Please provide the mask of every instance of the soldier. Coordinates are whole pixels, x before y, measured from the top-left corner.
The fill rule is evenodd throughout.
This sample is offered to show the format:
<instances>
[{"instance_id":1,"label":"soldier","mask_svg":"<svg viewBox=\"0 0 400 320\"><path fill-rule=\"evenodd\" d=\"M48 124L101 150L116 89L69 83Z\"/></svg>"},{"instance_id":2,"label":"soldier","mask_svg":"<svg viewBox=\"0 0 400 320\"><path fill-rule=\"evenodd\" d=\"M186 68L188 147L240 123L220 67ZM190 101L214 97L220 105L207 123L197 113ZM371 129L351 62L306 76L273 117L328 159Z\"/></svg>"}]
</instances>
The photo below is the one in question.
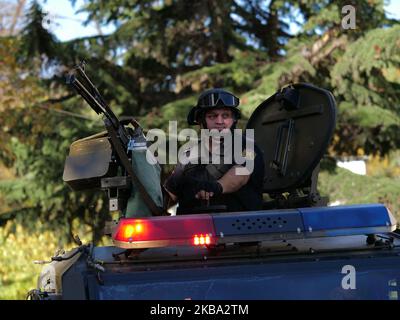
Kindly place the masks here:
<instances>
[{"instance_id":1,"label":"soldier","mask_svg":"<svg viewBox=\"0 0 400 320\"><path fill-rule=\"evenodd\" d=\"M166 181L164 187L172 199L179 202L177 214L183 214L194 213L193 209L197 207L211 206L215 208L224 208L219 211L237 211L258 210L262 209L262 191L264 172L264 165L263 156L259 148L252 143L253 148L245 147L251 143L243 136L239 136L242 141L240 150L247 160L253 161L253 171L246 170L243 164L239 165L234 158L234 134L230 146L221 138L208 137L209 141L203 141L203 144L199 143L199 147L193 147L186 151L190 160L188 164L179 163L171 175ZM188 125L199 125L201 129L215 129L219 132L227 132L232 133L241 114L238 108L239 100L236 96L222 89L212 89L204 92L200 95L196 106L192 108L188 115ZM205 146L209 155L206 163L200 151L201 146ZM220 157L219 163L212 163L213 156ZM242 171L240 175L236 169L241 166ZM231 157L225 157L228 153Z\"/></svg>"}]
</instances>

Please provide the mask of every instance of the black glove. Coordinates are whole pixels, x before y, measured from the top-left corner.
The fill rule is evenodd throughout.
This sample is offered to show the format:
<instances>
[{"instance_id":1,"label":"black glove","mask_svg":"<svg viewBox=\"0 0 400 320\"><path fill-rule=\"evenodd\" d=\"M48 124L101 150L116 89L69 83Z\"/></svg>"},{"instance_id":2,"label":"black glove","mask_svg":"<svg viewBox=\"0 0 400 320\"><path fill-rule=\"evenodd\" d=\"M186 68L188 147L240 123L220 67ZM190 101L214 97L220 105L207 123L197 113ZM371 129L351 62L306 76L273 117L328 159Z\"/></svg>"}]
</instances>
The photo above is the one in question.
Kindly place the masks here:
<instances>
[{"instance_id":1,"label":"black glove","mask_svg":"<svg viewBox=\"0 0 400 320\"><path fill-rule=\"evenodd\" d=\"M201 190L203 190L207 192L212 192L214 195L215 196L219 195L223 193L223 189L221 184L217 181L209 181L193 179L198 181L195 182L195 185L196 193L200 191Z\"/></svg>"},{"instance_id":2,"label":"black glove","mask_svg":"<svg viewBox=\"0 0 400 320\"><path fill-rule=\"evenodd\" d=\"M220 183L218 183L216 179L212 178L203 167L196 167L189 170L185 171L183 166L178 165L175 169L173 173L167 180L165 186L167 190L173 193L179 197L177 198L186 197L195 199L196 194L200 191L203 190L207 192L212 192L215 196L219 195L223 193L223 189Z\"/></svg>"}]
</instances>

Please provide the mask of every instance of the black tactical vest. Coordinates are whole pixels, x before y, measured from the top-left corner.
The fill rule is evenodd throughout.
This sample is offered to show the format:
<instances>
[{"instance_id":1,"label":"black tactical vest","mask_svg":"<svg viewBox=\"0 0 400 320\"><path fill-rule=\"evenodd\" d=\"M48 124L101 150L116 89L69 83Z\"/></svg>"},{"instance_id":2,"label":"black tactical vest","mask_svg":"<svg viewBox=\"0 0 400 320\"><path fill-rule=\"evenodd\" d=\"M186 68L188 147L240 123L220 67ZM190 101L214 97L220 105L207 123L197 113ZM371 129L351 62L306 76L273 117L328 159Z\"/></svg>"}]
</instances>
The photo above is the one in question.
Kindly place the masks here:
<instances>
[{"instance_id":1,"label":"black tactical vest","mask_svg":"<svg viewBox=\"0 0 400 320\"><path fill-rule=\"evenodd\" d=\"M190 193L182 190L178 196L179 200L179 207L178 214L192 213L197 212L195 208L203 207L207 205L211 206L226 207L224 211L233 212L237 211L258 210L262 210L262 190L264 171L264 165L262 153L258 147L254 145L254 169L247 184L234 193L220 195L211 198L208 204L203 201L192 197ZM220 164L211 163L212 155L208 157L209 163L204 163L206 159L199 154L200 145L197 150L193 148L186 151L188 156L192 162L183 166L183 174L200 180L215 181L219 179L233 167L237 164L232 153L232 163L224 164L224 156L223 147L219 155L220 159ZM242 152L246 152L246 145L244 137L242 137ZM194 153L191 158L190 153Z\"/></svg>"}]
</instances>

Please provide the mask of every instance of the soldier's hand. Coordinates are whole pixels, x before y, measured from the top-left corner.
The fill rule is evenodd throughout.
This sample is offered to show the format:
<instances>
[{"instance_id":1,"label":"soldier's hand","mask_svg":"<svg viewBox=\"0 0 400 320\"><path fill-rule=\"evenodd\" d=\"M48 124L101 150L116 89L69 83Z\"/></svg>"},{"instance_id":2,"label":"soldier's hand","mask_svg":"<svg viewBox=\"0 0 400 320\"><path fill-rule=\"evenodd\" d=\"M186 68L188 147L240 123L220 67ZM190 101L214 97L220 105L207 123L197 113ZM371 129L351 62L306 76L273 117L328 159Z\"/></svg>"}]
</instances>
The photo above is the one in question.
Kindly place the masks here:
<instances>
[{"instance_id":1,"label":"soldier's hand","mask_svg":"<svg viewBox=\"0 0 400 320\"><path fill-rule=\"evenodd\" d=\"M215 181L197 181L197 183L196 198L201 199L206 199L206 200L210 199L210 197L219 195L223 193L222 185L219 182Z\"/></svg>"},{"instance_id":2,"label":"soldier's hand","mask_svg":"<svg viewBox=\"0 0 400 320\"><path fill-rule=\"evenodd\" d=\"M204 190L200 190L195 196L195 198L203 200L210 200L210 198L215 194L212 192L208 192Z\"/></svg>"},{"instance_id":3,"label":"soldier's hand","mask_svg":"<svg viewBox=\"0 0 400 320\"><path fill-rule=\"evenodd\" d=\"M182 193L186 193L197 199L208 200L212 197L217 196L223 193L223 189L221 184L217 181L211 181L201 180L194 178L186 176L182 185Z\"/></svg>"}]
</instances>

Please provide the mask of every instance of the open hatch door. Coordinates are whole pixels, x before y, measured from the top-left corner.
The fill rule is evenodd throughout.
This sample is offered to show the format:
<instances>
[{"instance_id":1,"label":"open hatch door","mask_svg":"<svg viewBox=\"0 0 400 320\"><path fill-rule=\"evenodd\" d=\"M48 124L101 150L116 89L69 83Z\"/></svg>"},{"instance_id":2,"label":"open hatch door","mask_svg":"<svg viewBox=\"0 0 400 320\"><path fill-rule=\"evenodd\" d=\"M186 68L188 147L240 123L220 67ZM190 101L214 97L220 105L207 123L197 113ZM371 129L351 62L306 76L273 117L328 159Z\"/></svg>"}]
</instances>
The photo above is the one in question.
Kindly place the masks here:
<instances>
[{"instance_id":1,"label":"open hatch door","mask_svg":"<svg viewBox=\"0 0 400 320\"><path fill-rule=\"evenodd\" d=\"M336 121L336 105L333 95L329 91L304 83L297 83L283 88L259 105L252 114L247 125L247 129L254 129L255 142L264 153L265 171L263 191L271 196L276 201L270 202L270 207L285 208L304 206L324 206L327 201L321 198L316 190L316 186L319 168L319 163L325 152L332 138Z\"/></svg>"}]
</instances>

